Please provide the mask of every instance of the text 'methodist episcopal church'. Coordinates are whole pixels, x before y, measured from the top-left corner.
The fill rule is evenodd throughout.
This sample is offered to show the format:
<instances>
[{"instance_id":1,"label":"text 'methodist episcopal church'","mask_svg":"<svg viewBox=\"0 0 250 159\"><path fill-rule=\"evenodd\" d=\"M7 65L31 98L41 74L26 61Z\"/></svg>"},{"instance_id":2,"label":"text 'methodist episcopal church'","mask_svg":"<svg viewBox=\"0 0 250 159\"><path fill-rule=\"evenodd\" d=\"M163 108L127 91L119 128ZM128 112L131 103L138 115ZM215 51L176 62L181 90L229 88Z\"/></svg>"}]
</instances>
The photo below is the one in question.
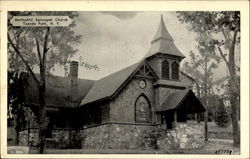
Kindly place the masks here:
<instances>
[{"instance_id":1,"label":"text 'methodist episcopal church'","mask_svg":"<svg viewBox=\"0 0 250 159\"><path fill-rule=\"evenodd\" d=\"M183 149L198 148L204 144L204 126L196 120L199 113L203 113L205 109L191 89L194 81L192 78L180 70L180 64L184 57L174 43L173 39L167 30L162 17L161 16L160 24L156 33L151 42L150 49L140 61L117 72L111 74L99 80L78 79L78 63L74 61L70 63L70 77L52 76L46 77L46 99L48 123L46 141L46 146L57 148L61 141L71 143L70 139L79 142L82 149L165 149L178 148ZM31 107L36 115L38 112L38 91L32 78L26 74L23 78L23 86L25 103ZM24 126L23 130L19 133L21 145L37 145L38 130L37 126Z\"/></svg>"}]
</instances>

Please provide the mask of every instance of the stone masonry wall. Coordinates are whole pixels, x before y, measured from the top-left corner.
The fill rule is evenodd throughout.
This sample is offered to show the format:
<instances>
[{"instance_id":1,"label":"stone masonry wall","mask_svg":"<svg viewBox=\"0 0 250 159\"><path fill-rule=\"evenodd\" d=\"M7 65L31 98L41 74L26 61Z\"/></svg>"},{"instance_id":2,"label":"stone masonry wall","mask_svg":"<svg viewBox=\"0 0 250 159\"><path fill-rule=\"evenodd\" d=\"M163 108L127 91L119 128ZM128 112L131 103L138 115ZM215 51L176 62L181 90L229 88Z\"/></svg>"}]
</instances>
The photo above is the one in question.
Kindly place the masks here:
<instances>
[{"instance_id":1,"label":"stone masonry wall","mask_svg":"<svg viewBox=\"0 0 250 159\"><path fill-rule=\"evenodd\" d=\"M84 129L81 131L82 137L82 148L85 149L154 149L156 145L156 141L151 140L151 135L155 128L154 126L144 125L140 125L118 124L106 124L100 126L89 128Z\"/></svg>"},{"instance_id":2,"label":"stone masonry wall","mask_svg":"<svg viewBox=\"0 0 250 159\"><path fill-rule=\"evenodd\" d=\"M65 148L67 149L72 148L95 149L157 149L172 152L170 151L174 151L184 149L193 149L202 147L204 143L204 134L203 125L198 123L177 123L175 127L171 130L162 129L160 125L145 125L141 124L139 125L112 123L92 127L83 129L78 131L70 130L57 129L52 131L52 138L46 140L46 147L53 148ZM30 131L29 140L30 146L36 146L38 139L38 129L31 129ZM28 146L28 137L27 130L23 130L25 131L20 132L20 145L24 146Z\"/></svg>"},{"instance_id":3,"label":"stone masonry wall","mask_svg":"<svg viewBox=\"0 0 250 159\"><path fill-rule=\"evenodd\" d=\"M19 145L22 146L28 146L28 145L32 146L36 146L38 143L38 131L40 130L36 129L30 129L30 132L28 136L28 130L24 130L19 132ZM28 141L29 139L29 143Z\"/></svg>"},{"instance_id":4,"label":"stone masonry wall","mask_svg":"<svg viewBox=\"0 0 250 159\"><path fill-rule=\"evenodd\" d=\"M94 127L88 128L81 130L82 139L81 146L84 149L157 149L172 152L170 151L174 151L184 149L194 149L202 147L204 143L204 133L202 124L194 123L177 123L176 127L171 130L162 129L161 126L140 125L118 124L107 124Z\"/></svg>"},{"instance_id":5,"label":"stone masonry wall","mask_svg":"<svg viewBox=\"0 0 250 159\"><path fill-rule=\"evenodd\" d=\"M196 123L177 123L175 128L174 128L171 130L161 130L161 134L157 141L157 145L159 148L160 149L175 150L182 149L193 149L202 147L204 143L204 128L202 124Z\"/></svg>"},{"instance_id":6,"label":"stone masonry wall","mask_svg":"<svg viewBox=\"0 0 250 159\"><path fill-rule=\"evenodd\" d=\"M153 120L151 121L155 121L154 118L155 118L154 113L155 104L154 100L154 96L153 81L148 79L145 79L146 83L146 88L143 89L139 87L139 83L140 79L137 78L133 78L129 84L123 88L121 92L115 99L110 102L110 122L114 122L131 123L135 123L135 104L137 97L143 93L146 95L150 102L153 117L152 115Z\"/></svg>"},{"instance_id":7,"label":"stone masonry wall","mask_svg":"<svg viewBox=\"0 0 250 159\"><path fill-rule=\"evenodd\" d=\"M51 148L80 148L80 133L77 131L72 130L68 129L56 129L52 130L52 137L50 138L46 138L46 147ZM19 132L19 145L22 146L37 146L38 144L38 138L39 130L37 129L30 129L29 138L29 142L28 139L28 130L26 130Z\"/></svg>"}]
</instances>

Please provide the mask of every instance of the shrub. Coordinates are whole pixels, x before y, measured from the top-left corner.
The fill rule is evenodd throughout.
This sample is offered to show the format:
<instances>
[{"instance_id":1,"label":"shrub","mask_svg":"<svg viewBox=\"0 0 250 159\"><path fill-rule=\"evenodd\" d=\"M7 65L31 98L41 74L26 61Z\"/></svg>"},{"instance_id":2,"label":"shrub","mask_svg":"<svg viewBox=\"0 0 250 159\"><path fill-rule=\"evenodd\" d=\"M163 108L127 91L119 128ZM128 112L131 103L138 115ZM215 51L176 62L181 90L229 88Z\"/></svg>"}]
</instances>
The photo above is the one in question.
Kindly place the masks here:
<instances>
[{"instance_id":1,"label":"shrub","mask_svg":"<svg viewBox=\"0 0 250 159\"><path fill-rule=\"evenodd\" d=\"M219 102L218 108L217 106L215 121L216 125L218 125L220 127L227 127L229 123L229 116L224 105L223 101L221 99Z\"/></svg>"}]
</instances>

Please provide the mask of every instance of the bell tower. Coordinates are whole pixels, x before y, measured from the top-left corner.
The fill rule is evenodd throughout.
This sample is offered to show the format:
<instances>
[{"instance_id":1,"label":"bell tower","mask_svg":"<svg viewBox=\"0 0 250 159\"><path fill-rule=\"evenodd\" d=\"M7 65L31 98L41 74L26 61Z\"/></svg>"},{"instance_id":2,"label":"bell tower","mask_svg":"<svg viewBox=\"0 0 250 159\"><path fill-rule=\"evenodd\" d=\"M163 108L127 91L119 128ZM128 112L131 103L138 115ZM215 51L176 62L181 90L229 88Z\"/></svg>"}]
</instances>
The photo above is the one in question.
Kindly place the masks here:
<instances>
[{"instance_id":1,"label":"bell tower","mask_svg":"<svg viewBox=\"0 0 250 159\"><path fill-rule=\"evenodd\" d=\"M163 18L161 14L160 23L158 29L151 42L151 46L150 46L149 50L145 56L146 60L157 75L159 79L154 83L155 94L156 98L155 100L156 102L156 106L160 107L161 104L164 99L171 93L177 90L184 89L185 89L180 80L180 64L181 60L185 57L179 50L174 43L174 40L168 31L165 25Z\"/></svg>"},{"instance_id":2,"label":"bell tower","mask_svg":"<svg viewBox=\"0 0 250 159\"><path fill-rule=\"evenodd\" d=\"M175 45L172 37L169 33L165 25L162 14L161 16L160 23L157 31L151 42L151 45L149 50L145 56L145 57L150 64L151 66L157 74L160 79L171 80L179 80L179 76L180 70L179 71L180 62L185 56L183 55Z\"/></svg>"}]
</instances>

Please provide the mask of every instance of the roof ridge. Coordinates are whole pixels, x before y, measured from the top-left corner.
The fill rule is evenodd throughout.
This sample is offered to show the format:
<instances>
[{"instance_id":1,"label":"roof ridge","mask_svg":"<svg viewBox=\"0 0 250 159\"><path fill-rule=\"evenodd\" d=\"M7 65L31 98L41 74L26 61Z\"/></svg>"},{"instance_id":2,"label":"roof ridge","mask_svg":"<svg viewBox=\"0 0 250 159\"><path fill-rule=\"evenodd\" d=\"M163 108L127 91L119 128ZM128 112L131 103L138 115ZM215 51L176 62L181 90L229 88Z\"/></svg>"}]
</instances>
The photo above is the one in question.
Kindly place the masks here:
<instances>
[{"instance_id":1,"label":"roof ridge","mask_svg":"<svg viewBox=\"0 0 250 159\"><path fill-rule=\"evenodd\" d=\"M88 104L102 99L109 98L124 84L124 82L128 80L128 79L138 67L144 60L144 59L138 62L131 65L120 70L110 74L96 81L88 92L86 96L83 98L82 99L79 105L80 106ZM105 87L105 89L101 88L104 87Z\"/></svg>"},{"instance_id":2,"label":"roof ridge","mask_svg":"<svg viewBox=\"0 0 250 159\"><path fill-rule=\"evenodd\" d=\"M107 75L102 78L100 78L99 80L95 80L98 81L104 79L110 76L120 72L121 71L131 67L137 64L138 64L144 60L145 59L141 60L138 62L130 65L121 69Z\"/></svg>"},{"instance_id":3,"label":"roof ridge","mask_svg":"<svg viewBox=\"0 0 250 159\"><path fill-rule=\"evenodd\" d=\"M67 76L53 75L46 75L46 77L52 77L65 78L71 78ZM98 80L84 78L76 78L79 80L87 80L92 81L96 81ZM36 75L40 76L40 73L33 73ZM28 72L28 74L29 74L29 73Z\"/></svg>"}]
</instances>

